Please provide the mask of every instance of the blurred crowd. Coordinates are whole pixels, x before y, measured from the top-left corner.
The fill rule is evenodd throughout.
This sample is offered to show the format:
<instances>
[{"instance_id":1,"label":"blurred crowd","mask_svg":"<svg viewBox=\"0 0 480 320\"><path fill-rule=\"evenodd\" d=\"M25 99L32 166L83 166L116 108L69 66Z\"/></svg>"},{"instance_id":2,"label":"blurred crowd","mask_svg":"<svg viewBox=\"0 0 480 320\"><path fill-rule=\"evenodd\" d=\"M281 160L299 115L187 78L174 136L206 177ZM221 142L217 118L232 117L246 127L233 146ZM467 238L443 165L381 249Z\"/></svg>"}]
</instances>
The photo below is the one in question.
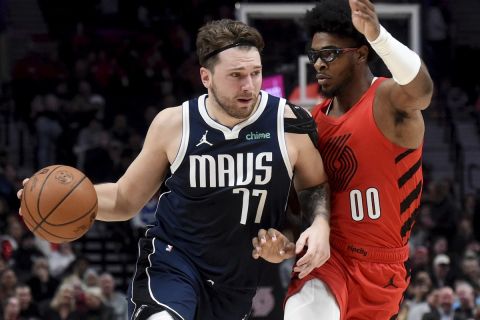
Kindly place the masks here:
<instances>
[{"instance_id":1,"label":"blurred crowd","mask_svg":"<svg viewBox=\"0 0 480 320\"><path fill-rule=\"evenodd\" d=\"M81 169L95 183L117 180L140 150L143 137L153 117L163 108L175 105L203 91L199 78L194 43L197 28L210 18L235 18L233 1L191 1L187 11L180 2L150 1L78 1L40 1L39 3L49 28L48 40L56 44L53 50L40 50L32 43L27 54L14 64L10 82L2 87L1 101L12 100L15 106L10 117L27 128L31 162L26 154L17 157L19 163L12 163L10 154L0 145L0 320L67 319L126 319L125 285L116 290L115 283L125 283L107 271L106 266L92 265L87 255L70 244L53 245L35 237L26 229L17 213L19 205L16 195L22 179L42 167L56 163L71 165ZM428 163L424 163L425 181L422 207L414 217L409 265L413 270L411 284L406 293L399 318L408 320L445 319L459 320L480 319L480 197L476 194L460 194L453 180L437 179L431 173ZM448 1L431 1L423 3L426 18L424 22L425 56L436 85L436 95L426 116L440 123L446 123L448 111L470 118L478 118L480 113L480 85L456 78L454 68L445 66L444 59L455 59L455 51L449 40ZM107 226L121 235L117 238L121 246L126 243L135 256L134 241L145 225L153 222L156 200L155 196L131 223ZM302 54L304 46L285 48L285 43L269 42L280 34L275 27L261 30L267 42L266 54L288 50L292 57ZM265 72L291 69L266 65ZM0 16L0 34L8 27ZM284 27L281 33L283 40L289 28ZM280 21L272 21L273 26L282 27ZM292 89L296 84L287 83L286 87ZM291 31L295 38L300 31Z\"/></svg>"}]
</instances>

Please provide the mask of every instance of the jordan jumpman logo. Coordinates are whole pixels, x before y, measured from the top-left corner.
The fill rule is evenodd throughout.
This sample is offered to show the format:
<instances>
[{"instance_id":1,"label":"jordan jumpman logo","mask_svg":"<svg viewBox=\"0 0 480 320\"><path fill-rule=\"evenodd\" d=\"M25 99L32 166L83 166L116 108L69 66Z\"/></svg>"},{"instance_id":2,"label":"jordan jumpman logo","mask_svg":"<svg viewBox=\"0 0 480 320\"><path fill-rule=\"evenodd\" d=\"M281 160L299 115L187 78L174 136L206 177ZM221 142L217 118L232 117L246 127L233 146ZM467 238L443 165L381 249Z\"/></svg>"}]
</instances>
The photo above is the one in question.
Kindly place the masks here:
<instances>
[{"instance_id":1,"label":"jordan jumpman logo","mask_svg":"<svg viewBox=\"0 0 480 320\"><path fill-rule=\"evenodd\" d=\"M202 144L207 144L211 146L213 145L212 143L208 142L206 137L208 132L208 130L206 130L206 131L203 135L199 142L195 145L198 146Z\"/></svg>"},{"instance_id":2,"label":"jordan jumpman logo","mask_svg":"<svg viewBox=\"0 0 480 320\"><path fill-rule=\"evenodd\" d=\"M388 284L383 287L384 288L390 287L390 286L395 288L399 288L394 284L394 279L395 275L392 275L392 276L389 280Z\"/></svg>"}]
</instances>

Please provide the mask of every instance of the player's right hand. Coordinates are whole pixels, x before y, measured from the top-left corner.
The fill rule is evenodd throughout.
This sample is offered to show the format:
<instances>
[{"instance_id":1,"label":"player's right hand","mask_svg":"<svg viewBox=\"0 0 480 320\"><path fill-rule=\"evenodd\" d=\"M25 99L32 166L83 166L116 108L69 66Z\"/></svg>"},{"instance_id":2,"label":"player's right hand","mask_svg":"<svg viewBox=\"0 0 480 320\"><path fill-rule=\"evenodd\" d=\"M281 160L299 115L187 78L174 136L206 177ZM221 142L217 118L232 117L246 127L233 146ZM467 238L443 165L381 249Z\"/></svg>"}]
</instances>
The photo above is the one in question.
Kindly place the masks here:
<instances>
[{"instance_id":1,"label":"player's right hand","mask_svg":"<svg viewBox=\"0 0 480 320\"><path fill-rule=\"evenodd\" d=\"M255 259L262 258L267 261L273 263L279 263L286 259L291 258L295 256L295 243L291 242L286 236L276 229L271 228L267 230L263 229L260 229L257 236L252 239L252 244L254 248L252 252L252 257Z\"/></svg>"},{"instance_id":2,"label":"player's right hand","mask_svg":"<svg viewBox=\"0 0 480 320\"><path fill-rule=\"evenodd\" d=\"M380 25L377 13L376 12L375 7L371 1L367 0L349 0L349 4L351 9L352 15L352 22L356 29L366 37L370 41L374 40L378 37L380 30Z\"/></svg>"},{"instance_id":3,"label":"player's right hand","mask_svg":"<svg viewBox=\"0 0 480 320\"><path fill-rule=\"evenodd\" d=\"M17 193L17 197L20 201L23 194L23 190L25 189L21 188L23 189L18 190ZM22 181L23 188L24 187L25 185L29 180L29 178L27 178ZM19 214L22 215L20 206L19 209Z\"/></svg>"},{"instance_id":4,"label":"player's right hand","mask_svg":"<svg viewBox=\"0 0 480 320\"><path fill-rule=\"evenodd\" d=\"M296 253L299 254L306 248L306 252L296 263L293 270L294 272L298 273L298 277L301 279L309 274L313 270L321 266L330 258L330 245L329 240L330 230L329 221L322 217L318 217L314 221L311 226L302 233L296 243Z\"/></svg>"}]
</instances>

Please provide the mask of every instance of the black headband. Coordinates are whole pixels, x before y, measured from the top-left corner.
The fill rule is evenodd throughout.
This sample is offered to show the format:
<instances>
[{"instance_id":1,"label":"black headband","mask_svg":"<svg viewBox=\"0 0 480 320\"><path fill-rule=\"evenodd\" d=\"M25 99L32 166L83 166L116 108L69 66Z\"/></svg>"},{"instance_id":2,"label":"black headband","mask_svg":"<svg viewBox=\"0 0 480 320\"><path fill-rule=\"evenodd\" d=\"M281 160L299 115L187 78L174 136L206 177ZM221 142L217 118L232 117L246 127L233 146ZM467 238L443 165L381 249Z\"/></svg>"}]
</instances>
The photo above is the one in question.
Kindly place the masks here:
<instances>
[{"instance_id":1,"label":"black headband","mask_svg":"<svg viewBox=\"0 0 480 320\"><path fill-rule=\"evenodd\" d=\"M249 46L256 47L254 43L251 41L245 40L241 40L239 41L238 41L220 48L216 49L204 56L202 60L205 62L206 61L213 56L221 52L230 48L241 46Z\"/></svg>"}]
</instances>

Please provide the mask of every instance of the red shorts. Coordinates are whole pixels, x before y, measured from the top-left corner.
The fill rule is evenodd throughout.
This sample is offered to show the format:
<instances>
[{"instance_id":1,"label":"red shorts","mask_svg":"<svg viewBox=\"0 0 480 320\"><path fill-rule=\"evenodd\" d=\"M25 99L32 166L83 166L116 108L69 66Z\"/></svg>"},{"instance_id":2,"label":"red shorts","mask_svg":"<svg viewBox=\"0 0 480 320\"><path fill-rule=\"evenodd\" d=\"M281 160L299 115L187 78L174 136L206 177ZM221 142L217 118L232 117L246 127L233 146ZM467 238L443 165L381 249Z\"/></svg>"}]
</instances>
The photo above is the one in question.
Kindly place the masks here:
<instances>
[{"instance_id":1,"label":"red shorts","mask_svg":"<svg viewBox=\"0 0 480 320\"><path fill-rule=\"evenodd\" d=\"M307 277L300 279L294 273L287 294L287 299L299 291L308 280L315 278L322 280L329 288L335 297L340 308L341 320L389 320L398 313L401 301L409 283L409 274L406 269L405 262L408 258L408 246L396 249L370 248L348 244L342 241L331 239L331 257L325 264L311 272Z\"/></svg>"}]
</instances>

